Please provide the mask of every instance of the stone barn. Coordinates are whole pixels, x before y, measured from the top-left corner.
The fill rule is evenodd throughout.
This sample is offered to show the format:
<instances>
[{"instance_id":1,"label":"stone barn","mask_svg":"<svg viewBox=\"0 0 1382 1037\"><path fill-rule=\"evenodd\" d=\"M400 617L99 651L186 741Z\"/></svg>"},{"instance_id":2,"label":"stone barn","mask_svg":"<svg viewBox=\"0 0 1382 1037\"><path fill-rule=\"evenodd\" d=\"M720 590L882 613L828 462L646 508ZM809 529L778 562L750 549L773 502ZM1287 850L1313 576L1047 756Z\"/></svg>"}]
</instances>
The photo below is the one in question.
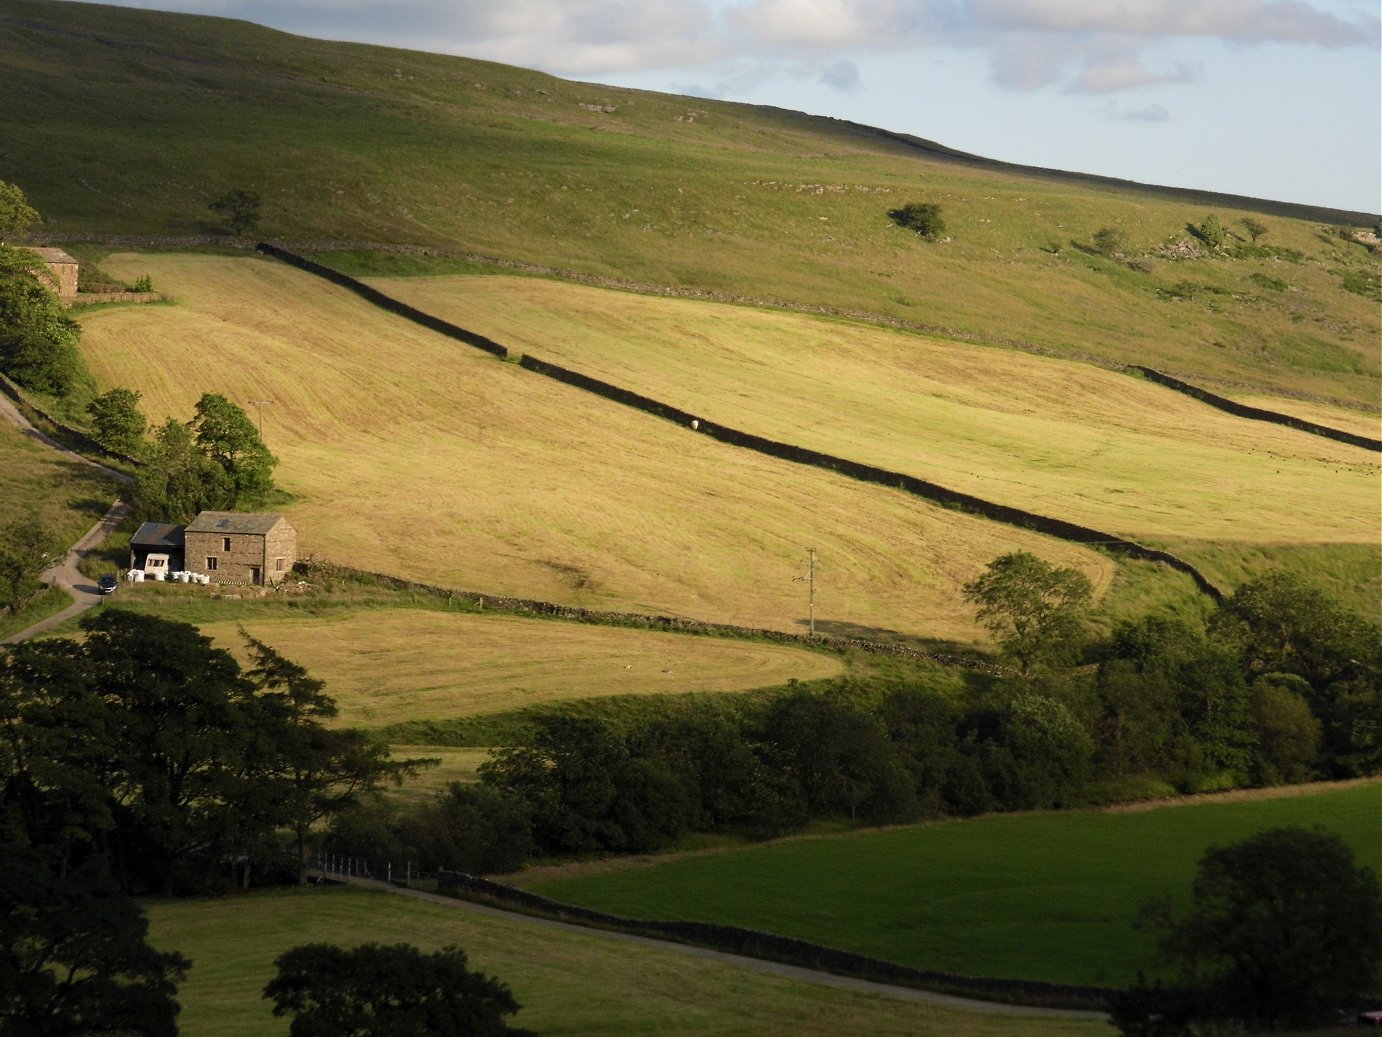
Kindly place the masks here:
<instances>
[{"instance_id":1,"label":"stone barn","mask_svg":"<svg viewBox=\"0 0 1382 1037\"><path fill-rule=\"evenodd\" d=\"M207 575L216 583L277 584L290 572L297 558L297 536L295 530L282 515L204 511L184 528L184 563L189 571Z\"/></svg>"},{"instance_id":2,"label":"stone barn","mask_svg":"<svg viewBox=\"0 0 1382 1037\"><path fill-rule=\"evenodd\" d=\"M79 269L77 260L60 248L50 247L35 247L30 249L42 258L47 268L47 280L63 302L69 304L75 300L78 290L78 275Z\"/></svg>"}]
</instances>

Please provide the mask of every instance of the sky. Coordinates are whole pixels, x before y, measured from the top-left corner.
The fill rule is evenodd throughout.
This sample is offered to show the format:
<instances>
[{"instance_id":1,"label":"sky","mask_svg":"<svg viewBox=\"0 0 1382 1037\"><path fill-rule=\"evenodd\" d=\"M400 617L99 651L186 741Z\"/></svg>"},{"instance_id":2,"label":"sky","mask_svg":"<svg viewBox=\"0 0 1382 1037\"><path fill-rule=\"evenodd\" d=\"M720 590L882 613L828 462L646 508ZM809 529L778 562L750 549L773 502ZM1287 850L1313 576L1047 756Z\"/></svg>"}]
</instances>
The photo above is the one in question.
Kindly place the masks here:
<instances>
[{"instance_id":1,"label":"sky","mask_svg":"<svg viewBox=\"0 0 1382 1037\"><path fill-rule=\"evenodd\" d=\"M305 36L388 45L493 60L584 81L788 108L908 133L987 158L1133 180L1373 213L1382 212L1382 21L1377 0L134 0L113 0L127 6L234 17Z\"/></svg>"}]
</instances>

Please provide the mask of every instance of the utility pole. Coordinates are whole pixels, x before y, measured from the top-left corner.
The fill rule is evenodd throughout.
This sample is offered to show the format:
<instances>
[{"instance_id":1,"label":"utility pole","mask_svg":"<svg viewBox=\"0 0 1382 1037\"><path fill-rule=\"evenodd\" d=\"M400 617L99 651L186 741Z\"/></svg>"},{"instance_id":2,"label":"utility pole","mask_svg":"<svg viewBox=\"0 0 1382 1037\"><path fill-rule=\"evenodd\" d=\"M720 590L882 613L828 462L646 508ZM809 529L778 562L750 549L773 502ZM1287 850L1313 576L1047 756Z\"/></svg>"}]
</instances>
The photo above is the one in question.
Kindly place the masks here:
<instances>
[{"instance_id":1,"label":"utility pole","mask_svg":"<svg viewBox=\"0 0 1382 1037\"><path fill-rule=\"evenodd\" d=\"M814 618L814 585L816 562L816 549L813 547L808 549L807 570L806 575L794 577L794 582L806 582L808 586L808 608L810 636L814 638L816 633Z\"/></svg>"},{"instance_id":2,"label":"utility pole","mask_svg":"<svg viewBox=\"0 0 1382 1037\"><path fill-rule=\"evenodd\" d=\"M263 438L262 413L262 406L266 404L273 404L274 400L264 399L262 400L251 400L249 402L256 406L258 419L258 430L261 442Z\"/></svg>"}]
</instances>

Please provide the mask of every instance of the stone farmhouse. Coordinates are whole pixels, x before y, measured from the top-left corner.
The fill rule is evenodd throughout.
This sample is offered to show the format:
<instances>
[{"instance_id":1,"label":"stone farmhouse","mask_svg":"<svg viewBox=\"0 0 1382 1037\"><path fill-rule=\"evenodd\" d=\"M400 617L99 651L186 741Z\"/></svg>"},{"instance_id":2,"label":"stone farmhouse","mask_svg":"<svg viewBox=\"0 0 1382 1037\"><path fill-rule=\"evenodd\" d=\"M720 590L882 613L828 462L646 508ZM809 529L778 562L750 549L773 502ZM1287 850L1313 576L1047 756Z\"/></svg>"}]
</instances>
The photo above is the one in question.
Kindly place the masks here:
<instances>
[{"instance_id":1,"label":"stone farmhouse","mask_svg":"<svg viewBox=\"0 0 1382 1037\"><path fill-rule=\"evenodd\" d=\"M257 585L276 585L290 572L297 558L297 532L280 514L268 514L203 511L184 527L145 522L131 539L131 568L154 574L166 567L167 572L188 571L209 577L212 582Z\"/></svg>"},{"instance_id":2,"label":"stone farmhouse","mask_svg":"<svg viewBox=\"0 0 1382 1037\"><path fill-rule=\"evenodd\" d=\"M30 251L37 253L44 261L47 267L46 279L62 301L70 305L75 300L78 290L78 261L62 249L53 247L31 247Z\"/></svg>"}]
</instances>

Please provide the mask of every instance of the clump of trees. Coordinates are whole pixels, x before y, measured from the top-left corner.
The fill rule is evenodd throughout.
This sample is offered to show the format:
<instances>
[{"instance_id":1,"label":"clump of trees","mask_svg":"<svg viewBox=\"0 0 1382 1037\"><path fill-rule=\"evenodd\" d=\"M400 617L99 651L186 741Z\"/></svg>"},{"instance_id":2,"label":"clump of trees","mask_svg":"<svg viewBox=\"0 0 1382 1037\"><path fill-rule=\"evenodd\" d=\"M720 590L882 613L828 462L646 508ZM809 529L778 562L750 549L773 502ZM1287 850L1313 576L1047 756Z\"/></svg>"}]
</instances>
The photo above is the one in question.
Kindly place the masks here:
<instances>
[{"instance_id":1,"label":"clump of trees","mask_svg":"<svg viewBox=\"0 0 1382 1037\"><path fill-rule=\"evenodd\" d=\"M134 390L116 387L98 396L88 403L86 410L91 419L91 436L105 450L138 458L144 451L147 419L138 405L142 395Z\"/></svg>"},{"instance_id":2,"label":"clump of trees","mask_svg":"<svg viewBox=\"0 0 1382 1037\"><path fill-rule=\"evenodd\" d=\"M1382 962L1382 891L1375 871L1358 865L1350 849L1336 834L1290 826L1265 830L1238 843L1209 849L1198 863L1190 909L1178 918L1164 901L1143 906L1144 922L1159 934L1160 962L1173 971L1170 982L1150 984L1143 980L1119 999L1112 1017L1122 1033L1131 1037L1208 1032L1217 1025L1223 1032L1320 1026L1337 1022L1336 1013L1375 993Z\"/></svg>"},{"instance_id":3,"label":"clump of trees","mask_svg":"<svg viewBox=\"0 0 1382 1037\"><path fill-rule=\"evenodd\" d=\"M970 587L1018 671L1005 676L974 673L941 681L844 679L824 687L788 689L763 701L691 704L620 721L539 713L522 743L495 752L475 785L455 785L423 809L390 807L347 814L333 827L331 845L352 854L479 873L511 871L532 857L657 851L693 832L730 832L756 837L786 833L818 819L875 825L991 811L1075 806L1150 788L1171 792L1360 775L1382 771L1382 630L1291 576L1275 575L1244 585L1208 619L1197 623L1156 616L1120 624L1109 637L1078 652L1089 586L1080 575L1020 554L997 559Z\"/></svg>"},{"instance_id":4,"label":"clump of trees","mask_svg":"<svg viewBox=\"0 0 1382 1037\"><path fill-rule=\"evenodd\" d=\"M888 215L896 225L912 231L927 240L936 240L944 234L946 225L943 218L941 205L934 203L909 203L897 209L889 210Z\"/></svg>"},{"instance_id":5,"label":"clump of trees","mask_svg":"<svg viewBox=\"0 0 1382 1037\"><path fill-rule=\"evenodd\" d=\"M81 619L84 638L22 642L0 657L0 720L5 738L0 754L0 818L23 844L47 849L61 873L99 857L108 861L117 880L127 890L167 892L248 885L260 869L301 879L305 876L306 835L315 821L347 809L381 784L416 768L417 762L390 762L385 748L356 731L323 726L335 709L319 683L267 645L247 637L256 666L244 673L233 657L189 625L108 607Z\"/></svg>"},{"instance_id":6,"label":"clump of trees","mask_svg":"<svg viewBox=\"0 0 1382 1037\"><path fill-rule=\"evenodd\" d=\"M453 945L428 954L407 943L388 946L372 943L348 949L320 943L297 946L276 959L277 975L264 989L264 998L273 1000L275 1016L291 1015L290 1037L366 1035L373 1037L415 1037L422 1034L479 1037L531 1037L531 1032L513 1027L505 1019L521 1008L506 984L469 968L466 953Z\"/></svg>"},{"instance_id":7,"label":"clump of trees","mask_svg":"<svg viewBox=\"0 0 1382 1037\"><path fill-rule=\"evenodd\" d=\"M208 393L199 398L193 419L186 424L170 418L154 432L153 441L144 452L145 463L138 474L134 495L135 517L150 521L186 522L202 510L232 510L261 503L273 490L272 472L278 461L263 442L258 430L244 410L221 395Z\"/></svg>"},{"instance_id":8,"label":"clump of trees","mask_svg":"<svg viewBox=\"0 0 1382 1037\"><path fill-rule=\"evenodd\" d=\"M0 370L25 388L57 397L72 395L90 381L76 348L81 329L67 314L66 308L41 274L46 269L42 259L33 251L0 245Z\"/></svg>"}]
</instances>

